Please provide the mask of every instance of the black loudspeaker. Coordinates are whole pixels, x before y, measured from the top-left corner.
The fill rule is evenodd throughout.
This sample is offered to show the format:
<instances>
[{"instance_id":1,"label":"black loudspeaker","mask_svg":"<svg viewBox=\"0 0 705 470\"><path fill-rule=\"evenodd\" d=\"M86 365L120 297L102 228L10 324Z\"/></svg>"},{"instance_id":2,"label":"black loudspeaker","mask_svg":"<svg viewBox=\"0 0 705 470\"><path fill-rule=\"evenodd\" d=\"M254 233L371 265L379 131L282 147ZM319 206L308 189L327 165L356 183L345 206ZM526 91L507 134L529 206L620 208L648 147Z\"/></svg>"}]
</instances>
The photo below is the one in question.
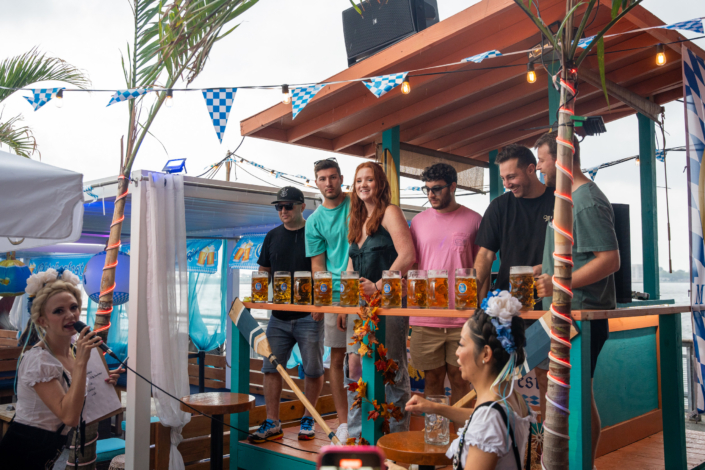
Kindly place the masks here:
<instances>
[{"instance_id":1,"label":"black loudspeaker","mask_svg":"<svg viewBox=\"0 0 705 470\"><path fill-rule=\"evenodd\" d=\"M618 303L629 303L633 300L631 296L632 290L631 267L630 232L630 226L629 205L623 204L612 204L615 217L615 230L618 242L620 257L620 269L615 274L616 298Z\"/></svg>"},{"instance_id":2,"label":"black loudspeaker","mask_svg":"<svg viewBox=\"0 0 705 470\"><path fill-rule=\"evenodd\" d=\"M390 0L386 2L372 2L363 4L365 8L361 15L353 7L343 11L342 15L345 43L349 66L384 49L397 42L438 22L439 18L437 4L437 0Z\"/></svg>"}]
</instances>

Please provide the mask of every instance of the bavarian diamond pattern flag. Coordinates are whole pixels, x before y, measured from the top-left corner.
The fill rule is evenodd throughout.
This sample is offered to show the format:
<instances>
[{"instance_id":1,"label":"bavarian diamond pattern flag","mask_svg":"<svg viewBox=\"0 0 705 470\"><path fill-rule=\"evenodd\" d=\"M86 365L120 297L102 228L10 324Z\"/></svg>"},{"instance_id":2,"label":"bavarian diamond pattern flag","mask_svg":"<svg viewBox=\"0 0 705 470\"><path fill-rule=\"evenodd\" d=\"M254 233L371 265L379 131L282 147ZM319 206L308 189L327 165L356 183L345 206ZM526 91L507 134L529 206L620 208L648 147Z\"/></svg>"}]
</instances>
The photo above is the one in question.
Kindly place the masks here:
<instances>
[{"instance_id":1,"label":"bavarian diamond pattern flag","mask_svg":"<svg viewBox=\"0 0 705 470\"><path fill-rule=\"evenodd\" d=\"M137 88L134 89L117 90L113 96L111 97L110 101L106 107L111 105L115 103L130 100L136 98L145 94L151 90L144 88Z\"/></svg>"},{"instance_id":2,"label":"bavarian diamond pattern flag","mask_svg":"<svg viewBox=\"0 0 705 470\"><path fill-rule=\"evenodd\" d=\"M311 99L322 89L324 85L312 85L309 86L293 88L291 92L292 106L292 119L295 119L297 115L301 112Z\"/></svg>"},{"instance_id":3,"label":"bavarian diamond pattern flag","mask_svg":"<svg viewBox=\"0 0 705 470\"><path fill-rule=\"evenodd\" d=\"M657 149L655 152L655 159L661 162L665 162L665 155L664 150L661 149Z\"/></svg>"},{"instance_id":4,"label":"bavarian diamond pattern flag","mask_svg":"<svg viewBox=\"0 0 705 470\"><path fill-rule=\"evenodd\" d=\"M592 36L578 40L578 48L585 49L590 45L595 38L595 36Z\"/></svg>"},{"instance_id":5,"label":"bavarian diamond pattern flag","mask_svg":"<svg viewBox=\"0 0 705 470\"><path fill-rule=\"evenodd\" d=\"M207 89L202 92L215 130L218 138L221 143L223 138L232 104L233 104L237 88L223 88L219 89Z\"/></svg>"},{"instance_id":6,"label":"bavarian diamond pattern flag","mask_svg":"<svg viewBox=\"0 0 705 470\"><path fill-rule=\"evenodd\" d=\"M400 85L404 80L408 72L402 72L404 73L393 74L375 77L372 78L370 82L363 82L364 85L378 98Z\"/></svg>"},{"instance_id":7,"label":"bavarian diamond pattern flag","mask_svg":"<svg viewBox=\"0 0 705 470\"><path fill-rule=\"evenodd\" d=\"M684 30L689 31L700 34L705 34L705 30L703 27L703 22L701 18L690 20L660 27L662 29L677 30Z\"/></svg>"},{"instance_id":8,"label":"bavarian diamond pattern flag","mask_svg":"<svg viewBox=\"0 0 705 470\"><path fill-rule=\"evenodd\" d=\"M56 95L59 90L66 89L62 87L63 88L36 89L32 89L33 97L24 97L33 107L35 111L36 111L47 103Z\"/></svg>"},{"instance_id":9,"label":"bavarian diamond pattern flag","mask_svg":"<svg viewBox=\"0 0 705 470\"><path fill-rule=\"evenodd\" d=\"M502 56L501 52L497 50L488 51L480 54L475 55L471 57L463 59L461 62L468 62L481 63L484 59L497 57Z\"/></svg>"},{"instance_id":10,"label":"bavarian diamond pattern flag","mask_svg":"<svg viewBox=\"0 0 705 470\"><path fill-rule=\"evenodd\" d=\"M595 177L599 169L599 167L594 167L587 169L587 172L590 177L594 182L595 178Z\"/></svg>"}]
</instances>

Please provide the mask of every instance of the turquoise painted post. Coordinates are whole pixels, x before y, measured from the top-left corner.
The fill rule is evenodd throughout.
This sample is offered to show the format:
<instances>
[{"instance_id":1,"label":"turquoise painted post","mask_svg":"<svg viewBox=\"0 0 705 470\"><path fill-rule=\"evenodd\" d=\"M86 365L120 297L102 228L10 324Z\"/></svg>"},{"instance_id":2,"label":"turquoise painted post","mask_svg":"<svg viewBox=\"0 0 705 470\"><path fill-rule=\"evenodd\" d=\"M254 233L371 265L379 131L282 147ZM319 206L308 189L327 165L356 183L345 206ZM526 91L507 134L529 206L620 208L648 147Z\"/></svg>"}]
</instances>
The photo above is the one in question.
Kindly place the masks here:
<instances>
[{"instance_id":1,"label":"turquoise painted post","mask_svg":"<svg viewBox=\"0 0 705 470\"><path fill-rule=\"evenodd\" d=\"M684 404L681 323L681 317L679 313L669 315L659 315L659 335L663 431L665 470L690 468L687 465L684 414Z\"/></svg>"},{"instance_id":2,"label":"turquoise painted post","mask_svg":"<svg viewBox=\"0 0 705 470\"><path fill-rule=\"evenodd\" d=\"M396 170L397 180L397 184L400 170L400 129L398 125L394 127L383 131L383 148L389 150L393 156Z\"/></svg>"},{"instance_id":3,"label":"turquoise painted post","mask_svg":"<svg viewBox=\"0 0 705 470\"><path fill-rule=\"evenodd\" d=\"M229 359L231 367L231 393L238 393L249 394L250 346L247 341L242 336L232 321L229 318L227 321L231 330L231 355ZM237 470L245 465L238 465L238 443L247 437L247 432L236 431L231 428L230 451L230 462L229 466L230 470ZM244 412L230 415L230 422L232 426L244 431L249 429L249 412ZM234 438L235 434L238 438Z\"/></svg>"},{"instance_id":4,"label":"turquoise painted post","mask_svg":"<svg viewBox=\"0 0 705 470\"><path fill-rule=\"evenodd\" d=\"M378 404L385 402L385 390L382 375L376 371L374 363L377 358L376 345L369 348L372 350L371 357L365 356L362 359L363 374L362 375L363 381L367 383L367 398L371 401L377 400ZM366 419L368 415L374 408L368 403L363 401L361 417L362 421L362 436L374 446L378 439L383 436L382 427L382 418L375 421ZM381 315L376 336L379 341L384 345L386 336L386 317Z\"/></svg>"},{"instance_id":5,"label":"turquoise painted post","mask_svg":"<svg viewBox=\"0 0 705 470\"><path fill-rule=\"evenodd\" d=\"M644 291L650 295L650 299L660 299L660 292L658 256L657 201L655 158L655 123L647 117L637 113L639 134L639 146L642 234L643 270L643 277Z\"/></svg>"},{"instance_id":6,"label":"turquoise painted post","mask_svg":"<svg viewBox=\"0 0 705 470\"><path fill-rule=\"evenodd\" d=\"M591 327L590 321L576 322L576 327L581 333L571 341L572 346L570 357L571 365L569 407L570 412L569 419L569 469L592 470L591 412L592 400L592 390L590 373L591 363L590 357Z\"/></svg>"},{"instance_id":7,"label":"turquoise painted post","mask_svg":"<svg viewBox=\"0 0 705 470\"><path fill-rule=\"evenodd\" d=\"M504 189L498 166L496 160L499 150L493 150L489 152L490 194L490 201L500 196L504 193ZM498 272L500 265L500 259L498 254L497 257L492 266L492 272Z\"/></svg>"},{"instance_id":8,"label":"turquoise painted post","mask_svg":"<svg viewBox=\"0 0 705 470\"><path fill-rule=\"evenodd\" d=\"M560 70L560 62L558 61L547 64L547 68L549 72L548 79L548 91L549 113L548 125L553 126L553 124L557 122L558 118L558 110L560 106L560 91L555 88L553 84L552 77Z\"/></svg>"}]
</instances>

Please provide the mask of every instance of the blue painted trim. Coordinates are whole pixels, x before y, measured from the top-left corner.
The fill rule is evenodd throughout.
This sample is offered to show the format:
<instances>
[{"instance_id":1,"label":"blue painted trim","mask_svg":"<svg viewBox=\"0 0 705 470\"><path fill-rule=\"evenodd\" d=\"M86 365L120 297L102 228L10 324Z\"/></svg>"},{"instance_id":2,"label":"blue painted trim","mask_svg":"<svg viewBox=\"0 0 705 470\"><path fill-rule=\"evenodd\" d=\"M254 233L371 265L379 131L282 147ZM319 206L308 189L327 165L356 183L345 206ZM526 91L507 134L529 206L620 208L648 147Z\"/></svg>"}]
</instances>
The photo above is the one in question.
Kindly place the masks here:
<instances>
[{"instance_id":1,"label":"blue painted trim","mask_svg":"<svg viewBox=\"0 0 705 470\"><path fill-rule=\"evenodd\" d=\"M570 413L569 420L569 465L571 469L592 470L591 412L592 406L592 383L590 375L591 363L590 359L591 325L590 321L576 322L581 334L573 338L570 358L571 364L569 406Z\"/></svg>"}]
</instances>

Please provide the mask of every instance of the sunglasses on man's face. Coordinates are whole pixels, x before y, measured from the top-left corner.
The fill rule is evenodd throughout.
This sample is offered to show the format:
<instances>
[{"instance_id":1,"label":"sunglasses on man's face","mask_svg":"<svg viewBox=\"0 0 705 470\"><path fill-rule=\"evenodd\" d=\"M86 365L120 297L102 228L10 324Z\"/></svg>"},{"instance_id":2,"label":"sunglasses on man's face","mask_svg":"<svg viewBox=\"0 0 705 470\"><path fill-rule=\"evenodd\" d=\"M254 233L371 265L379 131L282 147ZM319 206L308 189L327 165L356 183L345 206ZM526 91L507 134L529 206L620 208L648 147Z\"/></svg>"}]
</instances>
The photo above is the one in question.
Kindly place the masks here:
<instances>
[{"instance_id":1,"label":"sunglasses on man's face","mask_svg":"<svg viewBox=\"0 0 705 470\"><path fill-rule=\"evenodd\" d=\"M438 195L443 189L448 188L452 185L448 184L444 186L437 186L430 188L426 186L422 186L421 189L424 194L427 195L431 192L435 195Z\"/></svg>"},{"instance_id":2,"label":"sunglasses on man's face","mask_svg":"<svg viewBox=\"0 0 705 470\"><path fill-rule=\"evenodd\" d=\"M287 203L285 204L276 204L275 207L278 212L280 212L284 209L286 209L288 211L292 211L295 204L293 203Z\"/></svg>"}]
</instances>

